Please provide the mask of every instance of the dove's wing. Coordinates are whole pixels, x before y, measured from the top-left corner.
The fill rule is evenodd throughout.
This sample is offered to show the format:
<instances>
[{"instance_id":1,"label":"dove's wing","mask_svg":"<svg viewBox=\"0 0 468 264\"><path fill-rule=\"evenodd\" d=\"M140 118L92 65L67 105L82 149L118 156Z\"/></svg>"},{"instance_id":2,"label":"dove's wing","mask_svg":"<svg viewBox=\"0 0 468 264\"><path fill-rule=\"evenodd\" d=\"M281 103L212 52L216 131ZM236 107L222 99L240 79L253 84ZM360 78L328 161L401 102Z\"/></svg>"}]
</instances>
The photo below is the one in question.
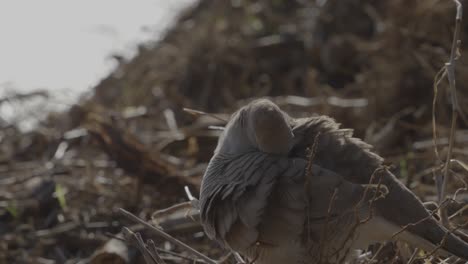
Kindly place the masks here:
<instances>
[{"instance_id":1,"label":"dove's wing","mask_svg":"<svg viewBox=\"0 0 468 264\"><path fill-rule=\"evenodd\" d=\"M287 248L296 247L295 252L302 247L308 248L306 244L297 244L304 237L312 237L311 243L317 245L325 219L335 222L345 216L355 222L357 214L363 219L369 211L369 201L376 194L374 185L368 188L364 185L349 182L339 175L313 164L310 174L306 175L307 161L299 158L294 159L270 155L260 152L252 152L241 156L229 159L219 157L215 155L210 164L203 180L200 198L201 204L201 217L203 225L208 235L234 250L240 252L246 252L258 242L268 245L274 248ZM340 236L341 241L346 237Z\"/></svg>"},{"instance_id":2,"label":"dove's wing","mask_svg":"<svg viewBox=\"0 0 468 264\"><path fill-rule=\"evenodd\" d=\"M382 158L372 152L371 146L356 138L352 137L352 131L340 129L338 124L332 119L324 116L319 116L301 119L290 119L290 124L293 130L295 143L291 152L291 156L306 158L306 149L316 141L314 163L324 168L333 170L350 182L364 184L369 183L373 174L382 164ZM383 218L394 225L402 227L408 225L407 230L416 237L420 237L434 245L440 244L445 237L445 242L442 248L457 256L468 260L468 244L451 234L445 235L448 231L435 220L424 207L420 200L391 173L387 169L375 174L375 182L379 181L388 188L389 192L386 198L376 202L376 211ZM417 243L413 246L428 248ZM410 242L415 243L415 239L406 239Z\"/></svg>"},{"instance_id":3,"label":"dove's wing","mask_svg":"<svg viewBox=\"0 0 468 264\"><path fill-rule=\"evenodd\" d=\"M238 251L247 248L258 240L258 232L257 228L261 221L271 193L279 176L286 173L287 161L280 162L275 158L260 152L252 152L237 157L227 158L216 155L211 160L203 179L200 196L201 218L203 225L208 236Z\"/></svg>"},{"instance_id":4,"label":"dove's wing","mask_svg":"<svg viewBox=\"0 0 468 264\"><path fill-rule=\"evenodd\" d=\"M313 117L296 119L290 118L290 125L292 128L294 136L294 144L291 153L292 156L305 158L307 155L307 149L314 145L314 141L318 142L314 147L315 151L314 162L323 167L332 170L346 178L348 180L357 183L365 184L369 183L370 175L382 164L383 159L372 151L372 146L353 136L353 129L340 129L338 124L332 118L325 116L315 116Z\"/></svg>"},{"instance_id":5,"label":"dove's wing","mask_svg":"<svg viewBox=\"0 0 468 264\"><path fill-rule=\"evenodd\" d=\"M370 215L372 202L379 199L381 193L386 194L386 186L371 186L352 183L346 180L340 175L316 165L312 165L310 173L306 173L308 165L306 159L281 157L258 152L253 152L231 159L226 159L215 156L211 162L203 180L201 195L201 219L207 234L235 251L243 253L253 259L261 255L261 263L295 263L292 258L316 260L318 245L326 243L329 254L337 257L345 257L350 251L345 249L352 249L361 246L354 235L358 234L364 246L373 240L379 241L390 238L396 228L377 218L365 221ZM323 242L323 230L329 228L331 231ZM376 225L383 230L375 232ZM336 254L331 251L340 251Z\"/></svg>"}]
</instances>

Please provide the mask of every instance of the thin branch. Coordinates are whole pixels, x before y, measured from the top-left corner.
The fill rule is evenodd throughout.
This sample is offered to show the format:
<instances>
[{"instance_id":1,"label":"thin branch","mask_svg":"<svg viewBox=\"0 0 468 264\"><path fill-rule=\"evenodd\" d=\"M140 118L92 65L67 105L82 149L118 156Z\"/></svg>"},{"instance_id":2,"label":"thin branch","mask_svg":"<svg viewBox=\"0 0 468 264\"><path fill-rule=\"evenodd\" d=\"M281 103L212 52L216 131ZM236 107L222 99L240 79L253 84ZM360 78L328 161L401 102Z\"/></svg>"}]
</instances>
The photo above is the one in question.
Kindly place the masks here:
<instances>
[{"instance_id":1,"label":"thin branch","mask_svg":"<svg viewBox=\"0 0 468 264\"><path fill-rule=\"evenodd\" d=\"M338 192L338 188L335 188L334 192L331 198L330 197L329 206L327 212L326 220L321 233L320 238L319 249L320 247L319 254L319 259L318 263L322 263L322 258L326 249L326 246L330 243L326 243L326 241L328 234L328 224L329 224L332 213L332 209L334 204L335 203Z\"/></svg>"},{"instance_id":2,"label":"thin branch","mask_svg":"<svg viewBox=\"0 0 468 264\"><path fill-rule=\"evenodd\" d=\"M417 254L419 251L420 250L416 248L412 254L409 260L408 259L408 264L413 264L413 263L416 259Z\"/></svg>"},{"instance_id":3,"label":"thin branch","mask_svg":"<svg viewBox=\"0 0 468 264\"><path fill-rule=\"evenodd\" d=\"M168 208L160 210L157 211L153 213L151 217L153 221L153 224L155 224L159 227L160 218L166 218L171 215L175 212L177 212L183 209L186 209L188 213L188 211L193 209L192 203L189 201L173 205Z\"/></svg>"},{"instance_id":4,"label":"thin branch","mask_svg":"<svg viewBox=\"0 0 468 264\"><path fill-rule=\"evenodd\" d=\"M158 263L165 264L165 261L159 256L157 248L153 240L152 241L151 239L147 241L147 246L149 251L152 256Z\"/></svg>"},{"instance_id":5,"label":"thin branch","mask_svg":"<svg viewBox=\"0 0 468 264\"><path fill-rule=\"evenodd\" d=\"M446 72L445 67L442 67L439 71L434 78L434 82L433 87L434 92L432 106L432 129L434 150L437 160L440 160L440 157L437 146L438 146L437 136L436 115L436 107L438 95L438 87L443 78L446 76ZM439 193L441 192L438 189Z\"/></svg>"},{"instance_id":6,"label":"thin branch","mask_svg":"<svg viewBox=\"0 0 468 264\"><path fill-rule=\"evenodd\" d=\"M309 150L307 157L307 165L305 174L305 178L304 189L306 194L309 194L310 190L309 186L310 186L311 177L313 177L312 169L313 165L313 161L315 157L317 149L318 143L319 138L321 133L319 132L318 132L314 139L314 141L312 145L308 150ZM306 244L309 244L311 240L310 233L310 214L309 209L310 207L309 200L307 200L306 209L306 221L307 221L306 225L306 229L307 239Z\"/></svg>"},{"instance_id":7,"label":"thin branch","mask_svg":"<svg viewBox=\"0 0 468 264\"><path fill-rule=\"evenodd\" d=\"M139 233L135 233L128 228L124 226L122 230L123 236L127 242L133 245L138 248L143 256L146 263L149 264L165 264L164 260L163 262L158 261L160 258L155 257L151 254Z\"/></svg>"},{"instance_id":8,"label":"thin branch","mask_svg":"<svg viewBox=\"0 0 468 264\"><path fill-rule=\"evenodd\" d=\"M462 7L461 3L457 0L452 0L456 5L457 9L455 26L455 30L452 43L451 52L449 60L445 65L445 67L449 84L449 88L451 93L452 105L452 117L448 151L445 163L442 186L440 189L439 204L444 200L446 196L447 186L449 179L450 163L453 149L454 141L455 136L454 136L457 123L459 105L458 103L456 86L455 73L456 60L458 59L458 48L460 44L460 28L462 20ZM447 210L441 207L440 211L441 221L444 226L449 227L449 221L447 213Z\"/></svg>"},{"instance_id":9,"label":"thin branch","mask_svg":"<svg viewBox=\"0 0 468 264\"><path fill-rule=\"evenodd\" d=\"M121 209L120 207L119 212L126 217L141 224L147 228L152 232L157 235L166 239L186 250L192 254L196 256L210 264L216 264L218 263L214 260L197 251L191 247L161 230L149 224L148 223L129 212L122 208Z\"/></svg>"},{"instance_id":10,"label":"thin branch","mask_svg":"<svg viewBox=\"0 0 468 264\"><path fill-rule=\"evenodd\" d=\"M228 120L226 120L216 115L211 113L207 113L202 111L197 110L188 108L183 108L183 112L184 111L193 115L197 116L206 115L211 117L215 119L223 122L228 123Z\"/></svg>"}]
</instances>

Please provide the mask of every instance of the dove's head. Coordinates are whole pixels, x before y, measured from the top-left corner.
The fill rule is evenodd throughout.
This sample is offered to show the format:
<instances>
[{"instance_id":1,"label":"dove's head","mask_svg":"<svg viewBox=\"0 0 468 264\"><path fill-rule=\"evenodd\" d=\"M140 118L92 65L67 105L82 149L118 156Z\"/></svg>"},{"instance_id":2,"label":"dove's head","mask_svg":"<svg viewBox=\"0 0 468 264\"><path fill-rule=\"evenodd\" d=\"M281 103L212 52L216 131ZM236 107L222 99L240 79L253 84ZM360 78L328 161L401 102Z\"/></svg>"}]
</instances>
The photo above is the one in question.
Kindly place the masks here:
<instances>
[{"instance_id":1,"label":"dove's head","mask_svg":"<svg viewBox=\"0 0 468 264\"><path fill-rule=\"evenodd\" d=\"M292 145L293 135L289 122L289 116L278 108L279 107L269 100L264 99L260 99L254 101L243 107L234 113L218 143L217 153L230 154L242 154L251 151L259 150L266 153L278 155L287 155L290 150Z\"/></svg>"}]
</instances>

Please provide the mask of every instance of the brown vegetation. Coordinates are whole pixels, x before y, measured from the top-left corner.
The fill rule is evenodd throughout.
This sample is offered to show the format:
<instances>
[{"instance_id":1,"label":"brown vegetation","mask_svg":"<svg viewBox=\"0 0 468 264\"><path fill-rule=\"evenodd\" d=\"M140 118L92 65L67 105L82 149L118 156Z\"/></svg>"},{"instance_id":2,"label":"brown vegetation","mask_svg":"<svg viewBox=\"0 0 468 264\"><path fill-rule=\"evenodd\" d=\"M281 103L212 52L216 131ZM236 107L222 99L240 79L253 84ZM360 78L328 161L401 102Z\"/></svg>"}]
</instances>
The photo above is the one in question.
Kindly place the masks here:
<instances>
[{"instance_id":1,"label":"brown vegetation","mask_svg":"<svg viewBox=\"0 0 468 264\"><path fill-rule=\"evenodd\" d=\"M440 81L435 107L438 157L435 153L432 135L433 82L439 70L450 57L455 19L455 4L448 0L421 1L411 0L377 1L363 0L294 1L237 0L228 1L202 0L184 13L161 41L141 45L137 56L128 62L122 62L115 71L94 88L95 95L64 113L52 114L32 132L22 133L15 124L0 123L0 263L73 263L89 259L97 263L139 263L143 260L134 248L122 242L122 226L135 225L118 213L118 208L126 208L147 220L154 211L185 200L183 186L188 185L195 194L220 132L208 126L221 126L223 122L208 115L195 115L182 111L184 107L215 113L229 113L253 98L268 96L296 117L316 113L330 115L375 146L378 152L394 165L394 170L411 189L426 201L437 201L434 177L440 177L448 149L451 114L451 99L447 80ZM448 188L451 195L456 189L460 203L450 204L449 216L461 209L468 200L465 190L466 166L462 161L468 157L467 121L462 114L456 128L454 145L451 155L455 159ZM221 250L201 234L201 228L182 217L161 222L167 231L212 257L222 256ZM462 113L468 111L468 56L460 56L456 66L457 96ZM156 245L163 249L162 254L167 262L178 263L187 261L188 253L158 238ZM381 261L411 253L406 247L400 245L379 251ZM465 21L461 26L462 51L468 38L468 28ZM451 218L453 223L464 223L468 217L468 212L462 212ZM0 104L13 100L24 101L29 99L23 95L18 98L0 99ZM146 235L142 227L137 225L134 230ZM230 118L225 114L217 114L223 119Z\"/></svg>"}]
</instances>

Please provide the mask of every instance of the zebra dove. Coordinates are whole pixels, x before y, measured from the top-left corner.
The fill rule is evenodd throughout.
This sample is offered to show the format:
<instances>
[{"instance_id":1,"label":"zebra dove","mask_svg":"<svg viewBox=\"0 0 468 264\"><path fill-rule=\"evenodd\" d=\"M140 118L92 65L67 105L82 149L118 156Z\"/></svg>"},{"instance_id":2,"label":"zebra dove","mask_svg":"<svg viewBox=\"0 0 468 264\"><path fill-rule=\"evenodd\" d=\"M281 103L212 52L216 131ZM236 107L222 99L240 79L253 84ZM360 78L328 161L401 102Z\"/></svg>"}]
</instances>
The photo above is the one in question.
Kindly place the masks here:
<instances>
[{"instance_id":1,"label":"zebra dove","mask_svg":"<svg viewBox=\"0 0 468 264\"><path fill-rule=\"evenodd\" d=\"M252 102L234 113L219 139L217 147L203 178L200 195L200 209L202 224L207 235L225 247L243 255L252 262L273 264L286 263L346 263L357 249L365 249L369 244L390 240L401 240L414 246L443 256L452 255L468 260L468 245L439 224L424 207L420 200L389 171L382 166L383 159L371 151L371 146L352 136L352 130L340 128L333 119L323 116L295 119L290 117L271 101L261 99ZM314 150L309 159L309 147Z\"/></svg>"}]
</instances>

